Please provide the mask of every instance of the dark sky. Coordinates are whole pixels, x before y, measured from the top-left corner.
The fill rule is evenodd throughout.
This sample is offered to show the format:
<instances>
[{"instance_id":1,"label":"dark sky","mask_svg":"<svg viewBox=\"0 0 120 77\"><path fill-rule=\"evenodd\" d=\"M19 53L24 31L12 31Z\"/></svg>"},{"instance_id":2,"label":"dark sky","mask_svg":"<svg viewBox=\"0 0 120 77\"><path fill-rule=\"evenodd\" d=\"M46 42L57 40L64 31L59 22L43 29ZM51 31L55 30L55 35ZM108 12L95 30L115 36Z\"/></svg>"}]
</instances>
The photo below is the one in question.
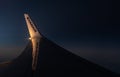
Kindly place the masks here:
<instances>
[{"instance_id":1,"label":"dark sky","mask_svg":"<svg viewBox=\"0 0 120 77\"><path fill-rule=\"evenodd\" d=\"M20 54L27 44L29 35L27 29L23 14L28 13L32 18L37 25L37 26L42 34L49 39L68 50L89 60L103 66L116 72L120 73L120 43L120 19L119 4L116 3L111 0L0 0L0 61L12 60L12 59L16 58Z\"/></svg>"}]
</instances>

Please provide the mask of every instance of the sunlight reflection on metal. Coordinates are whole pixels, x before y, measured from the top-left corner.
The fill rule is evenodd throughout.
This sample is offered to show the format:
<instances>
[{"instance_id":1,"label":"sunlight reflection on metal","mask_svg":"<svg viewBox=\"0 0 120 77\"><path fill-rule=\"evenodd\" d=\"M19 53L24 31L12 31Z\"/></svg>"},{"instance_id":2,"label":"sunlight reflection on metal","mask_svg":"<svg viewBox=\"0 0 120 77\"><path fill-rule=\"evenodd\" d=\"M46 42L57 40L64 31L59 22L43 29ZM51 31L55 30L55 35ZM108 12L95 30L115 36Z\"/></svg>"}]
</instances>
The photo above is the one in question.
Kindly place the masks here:
<instances>
[{"instance_id":1,"label":"sunlight reflection on metal","mask_svg":"<svg viewBox=\"0 0 120 77\"><path fill-rule=\"evenodd\" d=\"M31 38L28 39L31 40Z\"/></svg>"},{"instance_id":2,"label":"sunlight reflection on metal","mask_svg":"<svg viewBox=\"0 0 120 77\"><path fill-rule=\"evenodd\" d=\"M39 43L41 36L34 24L30 18L28 14L24 14L26 22L30 36L29 40L31 40L32 44L32 50L33 48L32 53L32 70L35 71L36 69L38 56L39 50Z\"/></svg>"}]
</instances>

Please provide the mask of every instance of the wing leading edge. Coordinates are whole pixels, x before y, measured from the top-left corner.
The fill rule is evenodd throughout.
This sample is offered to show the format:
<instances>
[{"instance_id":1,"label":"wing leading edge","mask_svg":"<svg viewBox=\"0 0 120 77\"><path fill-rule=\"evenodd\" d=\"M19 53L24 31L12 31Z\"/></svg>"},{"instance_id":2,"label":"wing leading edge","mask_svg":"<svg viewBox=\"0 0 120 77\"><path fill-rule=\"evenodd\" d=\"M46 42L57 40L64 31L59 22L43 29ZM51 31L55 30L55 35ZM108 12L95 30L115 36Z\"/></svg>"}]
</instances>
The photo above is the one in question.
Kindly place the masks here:
<instances>
[{"instance_id":1,"label":"wing leading edge","mask_svg":"<svg viewBox=\"0 0 120 77\"><path fill-rule=\"evenodd\" d=\"M28 29L30 36L32 44L32 49L33 47L32 54L32 70L35 71L36 69L38 56L39 46L39 42L41 37L42 37L37 29L31 19L28 14L24 14L24 15Z\"/></svg>"}]
</instances>

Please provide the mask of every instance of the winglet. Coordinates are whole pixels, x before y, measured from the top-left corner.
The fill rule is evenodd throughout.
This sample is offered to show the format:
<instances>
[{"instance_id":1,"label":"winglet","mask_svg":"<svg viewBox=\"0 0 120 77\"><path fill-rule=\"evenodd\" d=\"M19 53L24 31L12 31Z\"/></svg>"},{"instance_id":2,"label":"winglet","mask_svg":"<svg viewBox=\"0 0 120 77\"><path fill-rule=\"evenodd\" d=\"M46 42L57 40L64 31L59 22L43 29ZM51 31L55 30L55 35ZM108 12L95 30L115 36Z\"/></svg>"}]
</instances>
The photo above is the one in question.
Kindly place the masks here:
<instances>
[{"instance_id":1,"label":"winglet","mask_svg":"<svg viewBox=\"0 0 120 77\"><path fill-rule=\"evenodd\" d=\"M39 32L35 26L35 25L32 21L28 14L24 14L24 15L28 29L29 30L30 38L41 37L40 33Z\"/></svg>"}]
</instances>

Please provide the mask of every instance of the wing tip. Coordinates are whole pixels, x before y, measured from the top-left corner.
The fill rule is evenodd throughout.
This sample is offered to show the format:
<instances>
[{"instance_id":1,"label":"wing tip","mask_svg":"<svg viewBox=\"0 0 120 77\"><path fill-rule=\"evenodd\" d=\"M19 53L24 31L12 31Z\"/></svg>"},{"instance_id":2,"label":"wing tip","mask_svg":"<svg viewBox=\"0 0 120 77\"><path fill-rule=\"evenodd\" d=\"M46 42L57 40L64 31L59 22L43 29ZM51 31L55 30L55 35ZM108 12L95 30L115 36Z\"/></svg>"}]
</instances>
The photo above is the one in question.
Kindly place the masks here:
<instances>
[{"instance_id":1,"label":"wing tip","mask_svg":"<svg viewBox=\"0 0 120 77\"><path fill-rule=\"evenodd\" d=\"M24 13L24 17L26 18L30 16L26 13Z\"/></svg>"}]
</instances>

